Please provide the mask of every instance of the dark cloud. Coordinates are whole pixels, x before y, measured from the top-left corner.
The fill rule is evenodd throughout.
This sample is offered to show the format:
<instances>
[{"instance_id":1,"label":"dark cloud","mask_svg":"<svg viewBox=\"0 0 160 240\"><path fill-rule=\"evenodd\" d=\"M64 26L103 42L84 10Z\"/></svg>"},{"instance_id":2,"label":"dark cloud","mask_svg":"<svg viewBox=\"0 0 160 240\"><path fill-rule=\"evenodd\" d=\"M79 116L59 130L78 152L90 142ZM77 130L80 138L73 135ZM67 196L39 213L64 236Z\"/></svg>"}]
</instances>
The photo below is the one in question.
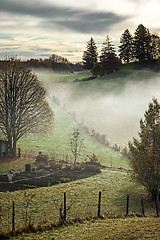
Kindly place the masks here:
<instances>
[{"instance_id":1,"label":"dark cloud","mask_svg":"<svg viewBox=\"0 0 160 240\"><path fill-rule=\"evenodd\" d=\"M1 0L0 7L0 12L13 14L18 15L25 16L29 15L33 17L37 17L41 19L41 23L40 27L52 29L56 27L59 29L71 29L69 30L85 33L92 33L105 32L111 28L113 24L119 23L125 19L125 17L120 16L110 12L99 12L79 10L73 9L74 8L61 7L50 5L45 5L35 0L30 3L18 0L5 0Z\"/></svg>"},{"instance_id":2,"label":"dark cloud","mask_svg":"<svg viewBox=\"0 0 160 240\"><path fill-rule=\"evenodd\" d=\"M85 13L85 12L82 14L72 21L73 20L63 21L65 20L57 21L56 20L49 23L52 24L52 22L54 26L55 22L59 27L71 29L78 32L87 33L99 33L108 31L113 25L119 22L124 20L124 18L116 15L113 13Z\"/></svg>"}]
</instances>

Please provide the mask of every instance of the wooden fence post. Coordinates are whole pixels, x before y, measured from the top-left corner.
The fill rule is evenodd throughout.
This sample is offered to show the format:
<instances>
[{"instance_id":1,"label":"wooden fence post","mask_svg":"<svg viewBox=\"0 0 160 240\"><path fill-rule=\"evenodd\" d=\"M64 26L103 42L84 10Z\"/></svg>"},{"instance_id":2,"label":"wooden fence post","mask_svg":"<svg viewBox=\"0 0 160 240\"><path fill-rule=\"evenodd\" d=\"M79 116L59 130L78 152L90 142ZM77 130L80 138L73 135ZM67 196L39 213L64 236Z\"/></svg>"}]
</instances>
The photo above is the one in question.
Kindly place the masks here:
<instances>
[{"instance_id":1,"label":"wooden fence post","mask_svg":"<svg viewBox=\"0 0 160 240\"><path fill-rule=\"evenodd\" d=\"M15 229L15 202L13 200L12 211L12 231L16 230Z\"/></svg>"},{"instance_id":2,"label":"wooden fence post","mask_svg":"<svg viewBox=\"0 0 160 240\"><path fill-rule=\"evenodd\" d=\"M126 212L126 216L128 216L129 212L129 194L127 194L127 201Z\"/></svg>"},{"instance_id":3,"label":"wooden fence post","mask_svg":"<svg viewBox=\"0 0 160 240\"><path fill-rule=\"evenodd\" d=\"M101 205L101 192L99 192L99 196L98 205L98 219L100 217Z\"/></svg>"},{"instance_id":4,"label":"wooden fence post","mask_svg":"<svg viewBox=\"0 0 160 240\"><path fill-rule=\"evenodd\" d=\"M159 195L158 193L155 201L156 212L158 218L159 216Z\"/></svg>"},{"instance_id":5,"label":"wooden fence post","mask_svg":"<svg viewBox=\"0 0 160 240\"><path fill-rule=\"evenodd\" d=\"M18 149L18 157L22 156L21 155L21 152L19 147Z\"/></svg>"},{"instance_id":6,"label":"wooden fence post","mask_svg":"<svg viewBox=\"0 0 160 240\"><path fill-rule=\"evenodd\" d=\"M144 207L143 199L141 199L141 205L142 211L142 215L145 216Z\"/></svg>"},{"instance_id":7,"label":"wooden fence post","mask_svg":"<svg viewBox=\"0 0 160 240\"><path fill-rule=\"evenodd\" d=\"M64 221L66 221L66 192L64 192Z\"/></svg>"}]
</instances>

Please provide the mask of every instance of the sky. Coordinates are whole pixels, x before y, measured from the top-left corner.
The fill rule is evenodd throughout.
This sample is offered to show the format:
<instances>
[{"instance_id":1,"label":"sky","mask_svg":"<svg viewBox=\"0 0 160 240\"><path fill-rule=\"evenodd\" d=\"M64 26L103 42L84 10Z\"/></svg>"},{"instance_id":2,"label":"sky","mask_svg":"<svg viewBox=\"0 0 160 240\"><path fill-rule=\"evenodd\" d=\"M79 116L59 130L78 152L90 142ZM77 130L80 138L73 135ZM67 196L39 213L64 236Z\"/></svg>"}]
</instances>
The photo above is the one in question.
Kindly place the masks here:
<instances>
[{"instance_id":1,"label":"sky","mask_svg":"<svg viewBox=\"0 0 160 240\"><path fill-rule=\"evenodd\" d=\"M160 33L160 0L85 0L29 0L25 1L21 0L0 0L0 59L15 56L23 60L32 58L41 59L47 58L53 54L57 54L66 58L72 62L77 62L82 61L82 56L87 44L91 37L93 38L99 50L107 35L111 38L113 44L117 47L120 43L120 37L127 28L133 34L140 23L150 30L150 33Z\"/></svg>"}]
</instances>

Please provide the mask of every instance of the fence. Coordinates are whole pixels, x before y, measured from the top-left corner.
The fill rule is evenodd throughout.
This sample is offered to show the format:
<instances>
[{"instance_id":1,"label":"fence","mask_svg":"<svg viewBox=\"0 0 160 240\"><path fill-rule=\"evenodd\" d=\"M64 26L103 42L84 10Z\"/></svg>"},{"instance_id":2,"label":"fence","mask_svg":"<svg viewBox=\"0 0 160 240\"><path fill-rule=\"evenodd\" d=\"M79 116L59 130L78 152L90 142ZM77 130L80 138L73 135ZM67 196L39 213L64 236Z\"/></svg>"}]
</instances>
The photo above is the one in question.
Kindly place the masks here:
<instances>
[{"instance_id":1,"label":"fence","mask_svg":"<svg viewBox=\"0 0 160 240\"><path fill-rule=\"evenodd\" d=\"M6 203L1 204L0 209L0 232L7 232L16 230L21 228L30 224L34 224L34 226L43 225L60 221L64 221L74 219L88 218L104 216L109 217L115 217L129 216L131 212L137 216L146 216L148 213L148 216L159 216L159 202L157 198L156 204L154 203L145 206L146 202L145 203L143 199L139 199L139 203L135 206L135 199L133 199L128 194L122 199L118 199L116 195L112 198L108 198L106 192L101 192L87 196L87 191L83 194L78 196L70 192L55 196L54 194L49 198L45 197L40 191L39 197L35 199L35 196L31 192L23 191L23 202L22 200L22 195L20 200L18 195L16 200L11 199L6 199ZM131 205L134 203L134 206ZM112 202L114 198L114 202Z\"/></svg>"},{"instance_id":2,"label":"fence","mask_svg":"<svg viewBox=\"0 0 160 240\"><path fill-rule=\"evenodd\" d=\"M56 161L63 161L71 163L73 163L73 154L72 156L68 154L60 154L54 153L51 155L46 155L48 156L48 160L52 160L54 159ZM19 147L18 150L17 156L20 157L24 158L33 159L35 160L38 154L38 152L32 151L21 151Z\"/></svg>"}]
</instances>

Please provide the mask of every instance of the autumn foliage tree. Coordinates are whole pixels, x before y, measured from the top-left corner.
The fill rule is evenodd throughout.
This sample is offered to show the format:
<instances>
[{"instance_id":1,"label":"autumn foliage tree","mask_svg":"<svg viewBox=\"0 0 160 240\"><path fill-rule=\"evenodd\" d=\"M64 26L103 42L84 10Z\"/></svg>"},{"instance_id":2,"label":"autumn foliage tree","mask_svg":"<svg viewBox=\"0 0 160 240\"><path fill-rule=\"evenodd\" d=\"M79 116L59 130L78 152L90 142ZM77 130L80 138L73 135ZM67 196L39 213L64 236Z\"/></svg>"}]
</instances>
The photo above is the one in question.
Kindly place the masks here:
<instances>
[{"instance_id":1,"label":"autumn foliage tree","mask_svg":"<svg viewBox=\"0 0 160 240\"><path fill-rule=\"evenodd\" d=\"M8 141L9 145L9 151L12 156L16 156L16 145L18 140L25 134L29 132L44 132L48 130L51 126L53 121L53 114L45 98L45 90L41 83L37 78L31 71L26 68L24 64L17 60L11 59L3 64L0 69L0 129Z\"/></svg>"},{"instance_id":2,"label":"autumn foliage tree","mask_svg":"<svg viewBox=\"0 0 160 240\"><path fill-rule=\"evenodd\" d=\"M138 140L134 138L132 144L130 141L129 146L129 147L131 155L131 165L134 171L136 177L138 181L144 185L152 196L153 199L156 199L158 195L159 197L160 183L160 105L157 100L158 99L154 99L152 100L154 101L149 104L148 112L147 110L144 115L144 120L140 119L140 130L139 134L140 140Z\"/></svg>"}]
</instances>

